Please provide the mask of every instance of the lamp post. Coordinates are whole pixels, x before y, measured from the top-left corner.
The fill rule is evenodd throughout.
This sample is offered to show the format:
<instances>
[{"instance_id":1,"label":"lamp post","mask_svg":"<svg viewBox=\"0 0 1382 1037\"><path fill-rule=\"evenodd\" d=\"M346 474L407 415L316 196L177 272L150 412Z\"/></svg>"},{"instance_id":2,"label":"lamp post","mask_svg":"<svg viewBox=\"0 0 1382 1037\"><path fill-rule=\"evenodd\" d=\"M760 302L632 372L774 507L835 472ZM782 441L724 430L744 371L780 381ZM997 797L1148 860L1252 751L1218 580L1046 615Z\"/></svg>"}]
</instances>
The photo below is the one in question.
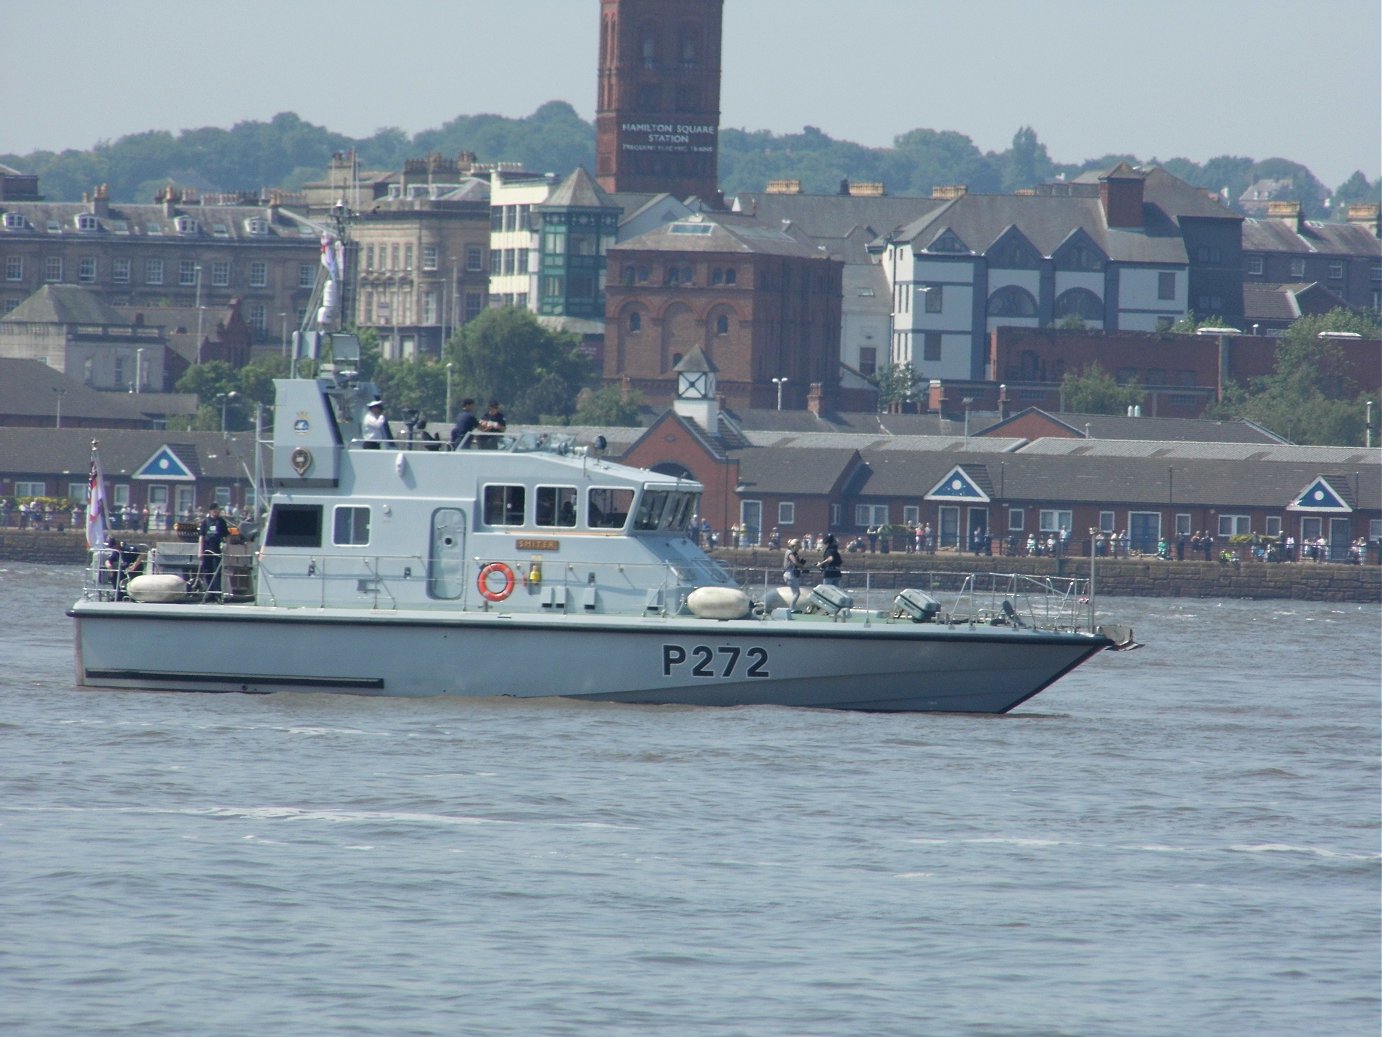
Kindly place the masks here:
<instances>
[{"instance_id":1,"label":"lamp post","mask_svg":"<svg viewBox=\"0 0 1382 1037\"><path fill-rule=\"evenodd\" d=\"M136 349L136 366L134 386L131 391L135 393L141 393L143 381L143 364L145 349L141 347Z\"/></svg>"},{"instance_id":2,"label":"lamp post","mask_svg":"<svg viewBox=\"0 0 1382 1037\"><path fill-rule=\"evenodd\" d=\"M445 419L448 422L453 420L452 407L452 375L454 364L450 360L446 364L446 396Z\"/></svg>"},{"instance_id":3,"label":"lamp post","mask_svg":"<svg viewBox=\"0 0 1382 1037\"><path fill-rule=\"evenodd\" d=\"M1365 446L1370 448L1372 444L1372 435L1371 433L1373 401L1369 400L1366 403Z\"/></svg>"},{"instance_id":4,"label":"lamp post","mask_svg":"<svg viewBox=\"0 0 1382 1037\"><path fill-rule=\"evenodd\" d=\"M194 266L196 289L197 329L197 345L196 349L197 363L202 364L203 315L202 298L202 266L198 264Z\"/></svg>"},{"instance_id":5,"label":"lamp post","mask_svg":"<svg viewBox=\"0 0 1382 1037\"><path fill-rule=\"evenodd\" d=\"M239 394L236 390L225 393L218 393L216 399L221 403L221 432L225 434L227 423L227 407L230 402L239 398Z\"/></svg>"},{"instance_id":6,"label":"lamp post","mask_svg":"<svg viewBox=\"0 0 1382 1037\"><path fill-rule=\"evenodd\" d=\"M783 386L790 380L786 377L775 377L771 379L776 387L776 410L782 411L783 393Z\"/></svg>"},{"instance_id":7,"label":"lamp post","mask_svg":"<svg viewBox=\"0 0 1382 1037\"><path fill-rule=\"evenodd\" d=\"M53 391L56 395L56 403L55 428L61 428L61 412L62 402L68 390L64 388L53 387Z\"/></svg>"},{"instance_id":8,"label":"lamp post","mask_svg":"<svg viewBox=\"0 0 1382 1037\"><path fill-rule=\"evenodd\" d=\"M281 318L283 358L287 359L289 354L288 347L287 312L282 312L277 315Z\"/></svg>"}]
</instances>

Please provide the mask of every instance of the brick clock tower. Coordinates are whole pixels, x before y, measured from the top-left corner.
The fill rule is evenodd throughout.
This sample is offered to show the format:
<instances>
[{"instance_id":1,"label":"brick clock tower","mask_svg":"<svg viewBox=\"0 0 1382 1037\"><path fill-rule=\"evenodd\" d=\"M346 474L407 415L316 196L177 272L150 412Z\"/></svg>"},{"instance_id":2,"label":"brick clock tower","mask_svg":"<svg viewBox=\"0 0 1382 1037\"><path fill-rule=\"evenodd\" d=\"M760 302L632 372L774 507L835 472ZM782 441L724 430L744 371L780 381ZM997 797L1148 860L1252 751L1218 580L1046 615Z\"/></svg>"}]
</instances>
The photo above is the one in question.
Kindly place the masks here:
<instances>
[{"instance_id":1,"label":"brick clock tower","mask_svg":"<svg viewBox=\"0 0 1382 1037\"><path fill-rule=\"evenodd\" d=\"M718 206L718 141L722 16L723 0L601 0L601 24L597 113L597 181L608 192L668 192L682 199L693 195Z\"/></svg>"}]
</instances>

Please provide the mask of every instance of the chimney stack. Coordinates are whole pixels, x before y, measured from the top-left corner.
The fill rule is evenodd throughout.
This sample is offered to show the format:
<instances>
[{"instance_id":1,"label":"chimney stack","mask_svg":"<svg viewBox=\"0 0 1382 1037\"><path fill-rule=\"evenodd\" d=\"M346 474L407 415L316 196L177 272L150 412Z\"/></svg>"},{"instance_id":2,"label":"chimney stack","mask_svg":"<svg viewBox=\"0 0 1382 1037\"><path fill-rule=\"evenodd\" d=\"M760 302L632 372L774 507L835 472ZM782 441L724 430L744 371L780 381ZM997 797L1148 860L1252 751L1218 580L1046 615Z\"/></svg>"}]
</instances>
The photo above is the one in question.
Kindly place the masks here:
<instances>
[{"instance_id":1,"label":"chimney stack","mask_svg":"<svg viewBox=\"0 0 1382 1037\"><path fill-rule=\"evenodd\" d=\"M1145 176L1125 163L1121 164L1099 178L1101 202L1109 228L1139 228L1143 226L1143 216L1142 211L1144 198Z\"/></svg>"},{"instance_id":2,"label":"chimney stack","mask_svg":"<svg viewBox=\"0 0 1382 1037\"><path fill-rule=\"evenodd\" d=\"M1298 233L1304 229L1303 207L1301 201L1278 200L1268 202L1267 211L1267 218L1280 220L1289 224Z\"/></svg>"},{"instance_id":3,"label":"chimney stack","mask_svg":"<svg viewBox=\"0 0 1382 1037\"><path fill-rule=\"evenodd\" d=\"M1375 204L1349 204L1346 211L1348 223L1365 226L1377 237L1382 237L1382 205Z\"/></svg>"}]
</instances>

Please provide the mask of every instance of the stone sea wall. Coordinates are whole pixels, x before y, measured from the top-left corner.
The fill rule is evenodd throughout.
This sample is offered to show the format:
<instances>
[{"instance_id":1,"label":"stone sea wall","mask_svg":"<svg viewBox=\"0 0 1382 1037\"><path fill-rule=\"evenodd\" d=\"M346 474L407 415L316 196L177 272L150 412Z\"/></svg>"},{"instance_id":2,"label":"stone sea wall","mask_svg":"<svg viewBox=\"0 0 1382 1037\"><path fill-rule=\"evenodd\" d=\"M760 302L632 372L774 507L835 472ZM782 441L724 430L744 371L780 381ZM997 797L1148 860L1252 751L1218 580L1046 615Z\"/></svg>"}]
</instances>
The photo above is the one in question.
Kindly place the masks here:
<instances>
[{"instance_id":1,"label":"stone sea wall","mask_svg":"<svg viewBox=\"0 0 1382 1037\"><path fill-rule=\"evenodd\" d=\"M1285 599L1365 603L1382 601L1382 568L1375 565L1243 562L1237 565L1214 562L1168 561L1149 558L1099 559L1094 573L1098 595L1249 599ZM978 571L1089 578L1089 558L984 557L942 552L935 555L892 554L846 555L844 585L862 587L866 580L874 587L926 589L937 573L969 573ZM717 549L712 553L731 568L749 587L780 582L780 553L761 549ZM812 573L803 583L817 582Z\"/></svg>"},{"instance_id":2,"label":"stone sea wall","mask_svg":"<svg viewBox=\"0 0 1382 1037\"><path fill-rule=\"evenodd\" d=\"M1100 595L1250 599L1285 599L1368 603L1382 601L1382 567L1370 565L1244 562L1238 565L1185 561L1163 561L1153 558L1099 559L1096 570L1096 591ZM992 558L943 552L928 556L899 553L846 556L845 587L863 586L866 576L873 586L928 588L932 573L968 573L976 571L1089 577L1088 558ZM0 529L0 561L60 565L84 565L87 556L83 533ZM780 578L780 551L749 549L716 549L713 553L751 587L777 583Z\"/></svg>"}]
</instances>

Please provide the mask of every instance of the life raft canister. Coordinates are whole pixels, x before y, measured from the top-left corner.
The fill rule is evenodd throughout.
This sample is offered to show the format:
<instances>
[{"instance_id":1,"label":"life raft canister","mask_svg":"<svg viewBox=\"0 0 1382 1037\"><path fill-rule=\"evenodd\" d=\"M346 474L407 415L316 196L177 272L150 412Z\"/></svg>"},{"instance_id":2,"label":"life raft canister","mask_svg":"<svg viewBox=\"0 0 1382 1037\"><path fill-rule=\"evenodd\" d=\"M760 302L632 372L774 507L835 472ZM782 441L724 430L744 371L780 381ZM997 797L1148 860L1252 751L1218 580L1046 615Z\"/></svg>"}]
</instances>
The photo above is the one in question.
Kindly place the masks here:
<instances>
[{"instance_id":1,"label":"life raft canister","mask_svg":"<svg viewBox=\"0 0 1382 1037\"><path fill-rule=\"evenodd\" d=\"M477 578L477 587L481 595L486 599L493 602L500 602L510 597L515 585L515 573L509 566L502 562L491 562L483 567L480 571ZM491 585L491 577L498 575L503 578L503 586L496 591Z\"/></svg>"}]
</instances>

